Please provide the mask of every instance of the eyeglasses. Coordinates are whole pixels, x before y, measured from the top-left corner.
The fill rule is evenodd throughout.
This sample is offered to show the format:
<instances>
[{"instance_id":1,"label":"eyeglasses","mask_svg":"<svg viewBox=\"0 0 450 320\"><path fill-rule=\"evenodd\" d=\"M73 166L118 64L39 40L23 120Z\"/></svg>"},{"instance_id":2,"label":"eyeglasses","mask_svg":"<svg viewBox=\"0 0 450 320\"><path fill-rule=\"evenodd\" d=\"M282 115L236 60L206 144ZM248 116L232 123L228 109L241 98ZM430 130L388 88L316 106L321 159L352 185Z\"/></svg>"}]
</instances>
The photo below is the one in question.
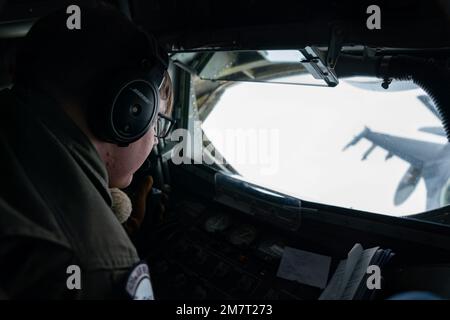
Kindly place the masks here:
<instances>
[{"instance_id":1,"label":"eyeglasses","mask_svg":"<svg viewBox=\"0 0 450 320\"><path fill-rule=\"evenodd\" d=\"M159 138L166 138L169 133L175 124L176 122L175 120L161 113L158 113L157 119L155 124L155 128L156 136Z\"/></svg>"}]
</instances>

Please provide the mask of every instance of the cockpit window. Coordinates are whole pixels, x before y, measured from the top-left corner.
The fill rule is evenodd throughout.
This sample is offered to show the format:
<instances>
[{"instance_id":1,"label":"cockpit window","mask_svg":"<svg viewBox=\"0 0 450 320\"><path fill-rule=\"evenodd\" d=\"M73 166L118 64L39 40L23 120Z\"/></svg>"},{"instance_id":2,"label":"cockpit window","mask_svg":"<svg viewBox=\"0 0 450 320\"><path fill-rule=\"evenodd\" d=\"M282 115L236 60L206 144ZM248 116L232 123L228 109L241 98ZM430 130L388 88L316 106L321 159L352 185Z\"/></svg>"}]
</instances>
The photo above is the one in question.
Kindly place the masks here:
<instances>
[{"instance_id":1,"label":"cockpit window","mask_svg":"<svg viewBox=\"0 0 450 320\"><path fill-rule=\"evenodd\" d=\"M241 82L215 82L197 79L193 80L198 112L198 126L202 129L205 149L251 182L310 201L395 216L415 214L447 205L450 200L449 183L450 173L447 162L450 152L439 115L432 101L424 91L411 82L393 82L388 90L382 88L380 79L357 77L340 81L337 87L315 87L284 84Z\"/></svg>"}]
</instances>

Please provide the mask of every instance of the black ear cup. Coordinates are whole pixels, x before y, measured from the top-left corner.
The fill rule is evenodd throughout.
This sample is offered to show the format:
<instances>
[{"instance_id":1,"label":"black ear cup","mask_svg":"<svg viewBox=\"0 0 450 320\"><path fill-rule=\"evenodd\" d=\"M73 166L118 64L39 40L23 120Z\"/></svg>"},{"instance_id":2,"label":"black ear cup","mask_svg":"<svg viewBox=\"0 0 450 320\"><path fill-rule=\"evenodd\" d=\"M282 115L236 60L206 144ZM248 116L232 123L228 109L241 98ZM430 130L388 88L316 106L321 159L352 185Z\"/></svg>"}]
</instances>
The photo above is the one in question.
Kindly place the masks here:
<instances>
[{"instance_id":1,"label":"black ear cup","mask_svg":"<svg viewBox=\"0 0 450 320\"><path fill-rule=\"evenodd\" d=\"M112 104L110 112L111 120L111 132L116 142L127 144L135 141L142 137L148 130L150 126L155 120L159 106L159 97L158 88L152 83L142 79L138 79L125 84L121 90L117 94Z\"/></svg>"},{"instance_id":2,"label":"black ear cup","mask_svg":"<svg viewBox=\"0 0 450 320\"><path fill-rule=\"evenodd\" d=\"M96 136L104 141L116 144L120 146L126 146L144 136L156 119L159 109L159 88L163 81L168 65L168 54L156 44L149 41L149 46L152 50L149 59L145 58L135 67L111 70L108 74L98 75L95 88L89 88L92 92L92 98L89 104L88 116L89 126ZM147 39L145 33L141 34Z\"/></svg>"},{"instance_id":3,"label":"black ear cup","mask_svg":"<svg viewBox=\"0 0 450 320\"><path fill-rule=\"evenodd\" d=\"M156 119L159 108L159 90L156 83L152 79L152 73L143 75L141 71L130 71L126 72L116 72L114 76L110 76L108 81L103 83L103 85L93 89L94 94L89 104L88 116L89 124L91 129L97 137L104 141L117 144L120 146L126 146L142 137L149 129Z\"/></svg>"}]
</instances>

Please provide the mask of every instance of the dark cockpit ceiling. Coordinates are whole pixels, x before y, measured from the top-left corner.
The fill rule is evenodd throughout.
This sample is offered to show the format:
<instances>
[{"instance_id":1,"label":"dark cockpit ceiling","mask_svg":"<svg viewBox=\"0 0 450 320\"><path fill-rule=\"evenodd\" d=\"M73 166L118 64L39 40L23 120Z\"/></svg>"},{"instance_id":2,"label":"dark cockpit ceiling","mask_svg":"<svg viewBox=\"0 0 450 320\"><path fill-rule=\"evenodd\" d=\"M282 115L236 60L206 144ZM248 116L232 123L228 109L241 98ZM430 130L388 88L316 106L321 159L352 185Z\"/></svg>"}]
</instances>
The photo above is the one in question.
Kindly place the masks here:
<instances>
[{"instance_id":1,"label":"dark cockpit ceiling","mask_svg":"<svg viewBox=\"0 0 450 320\"><path fill-rule=\"evenodd\" d=\"M155 34L174 51L200 49L256 49L297 48L309 45L320 46L328 46L333 34L338 33L343 45L358 45L378 47L409 48L441 48L450 46L450 1L443 0L420 1L416 0L374 1L363 0L357 1L295 1L279 0L275 2L265 2L252 0L226 1L196 0L191 1L179 0L109 0L108 2L118 7L135 21L149 31ZM33 20L51 11L72 4L93 2L91 1L0 0L0 38L12 38L24 35ZM381 8L381 30L370 30L366 27L367 7L375 4Z\"/></svg>"},{"instance_id":2,"label":"dark cockpit ceiling","mask_svg":"<svg viewBox=\"0 0 450 320\"><path fill-rule=\"evenodd\" d=\"M450 53L450 1L446 0L421 1L417 0L345 1L295 1L279 0L275 2L266 2L250 0L215 1L201 0L186 1L182 0L109 0L104 1L118 8L143 28L155 35L171 52L223 50L299 49L309 46L319 47L325 54L330 48L343 54L365 55L368 51L362 49L370 47L370 54L379 56L386 55L404 54L437 58L447 58ZM0 88L10 83L9 75L15 49L36 19L52 11L74 4L92 3L94 0L0 0ZM381 30L368 30L366 23L368 18L367 7L374 4L379 6L381 11ZM342 58L338 69L348 69L347 64ZM352 70L355 64L351 62Z\"/></svg>"},{"instance_id":3,"label":"dark cockpit ceiling","mask_svg":"<svg viewBox=\"0 0 450 320\"><path fill-rule=\"evenodd\" d=\"M142 16L138 15L134 18L149 29L161 34L176 50L201 48L218 49L274 49L303 47L308 45L321 46L328 46L333 35L338 33L343 45L358 45L378 47L419 48L448 47L450 42L450 2L446 1L312 1L280 1L265 3L246 0L244 1L172 1L160 6L161 13L156 20L144 16L144 12L155 12L151 1L136 1L137 7ZM380 30L369 30L366 25L368 5L379 4L382 16L382 25ZM169 19L162 12L170 12Z\"/></svg>"}]
</instances>

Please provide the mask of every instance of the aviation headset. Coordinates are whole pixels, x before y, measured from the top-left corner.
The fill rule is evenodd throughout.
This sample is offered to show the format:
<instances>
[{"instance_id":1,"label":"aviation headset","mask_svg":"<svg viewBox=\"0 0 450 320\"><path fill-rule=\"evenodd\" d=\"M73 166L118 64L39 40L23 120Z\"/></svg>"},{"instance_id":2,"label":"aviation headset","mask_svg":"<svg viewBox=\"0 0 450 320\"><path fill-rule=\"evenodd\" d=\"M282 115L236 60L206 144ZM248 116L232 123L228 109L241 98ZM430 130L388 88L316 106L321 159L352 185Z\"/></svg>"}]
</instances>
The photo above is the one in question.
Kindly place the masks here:
<instances>
[{"instance_id":1,"label":"aviation headset","mask_svg":"<svg viewBox=\"0 0 450 320\"><path fill-rule=\"evenodd\" d=\"M92 132L101 140L122 146L126 146L136 141L146 134L157 117L159 108L159 89L163 82L169 59L167 52L160 46L154 38L140 30L141 41L146 41L148 50L140 62L136 61L132 67L125 67L113 68L105 73L97 75L88 89L91 93L87 108L87 122ZM26 63L34 53L25 47L19 54L25 67L16 71L20 75L15 85L17 92L27 87L28 78L26 73L27 67ZM34 81L34 87L39 86L38 81Z\"/></svg>"},{"instance_id":2,"label":"aviation headset","mask_svg":"<svg viewBox=\"0 0 450 320\"><path fill-rule=\"evenodd\" d=\"M101 86L93 89L93 93L88 110L88 122L91 129L96 136L102 140L122 146L126 146L131 143L136 141L146 134L157 117L159 106L159 90L162 84L168 65L168 55L157 43L154 39L143 33L149 42L152 50L150 59L143 59L137 68L115 70L101 77Z\"/></svg>"}]
</instances>

